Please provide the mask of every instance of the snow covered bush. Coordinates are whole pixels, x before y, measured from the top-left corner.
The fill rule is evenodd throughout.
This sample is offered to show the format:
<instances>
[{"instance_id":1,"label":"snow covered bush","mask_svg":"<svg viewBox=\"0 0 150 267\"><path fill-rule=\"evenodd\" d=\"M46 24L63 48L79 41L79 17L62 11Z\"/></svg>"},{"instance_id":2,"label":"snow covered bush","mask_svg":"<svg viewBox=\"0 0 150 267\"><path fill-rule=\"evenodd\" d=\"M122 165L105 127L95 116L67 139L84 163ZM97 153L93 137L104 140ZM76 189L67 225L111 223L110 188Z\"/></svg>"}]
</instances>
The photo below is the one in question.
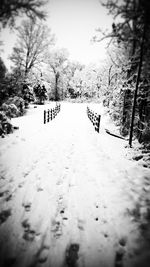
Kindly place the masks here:
<instances>
[{"instance_id":1,"label":"snow covered bush","mask_svg":"<svg viewBox=\"0 0 150 267\"><path fill-rule=\"evenodd\" d=\"M11 123L11 118L17 117L24 114L24 101L21 97L15 96L16 97L12 97L8 98L6 102L1 105L0 110L0 136L2 136L9 133L13 132L13 125Z\"/></svg>"},{"instance_id":2,"label":"snow covered bush","mask_svg":"<svg viewBox=\"0 0 150 267\"><path fill-rule=\"evenodd\" d=\"M11 97L4 103L6 104L10 106L11 106L12 111L15 116L11 116L14 117L16 117L24 114L25 112L25 100L22 98L18 96L14 96L16 97ZM15 111L15 107L18 109L16 110ZM14 108L14 106L11 105L15 105L15 106Z\"/></svg>"},{"instance_id":3,"label":"snow covered bush","mask_svg":"<svg viewBox=\"0 0 150 267\"><path fill-rule=\"evenodd\" d=\"M5 103L2 104L2 109L5 113L7 117L11 119L11 118L16 117L19 115L19 111L15 104L9 104L9 105Z\"/></svg>"},{"instance_id":4,"label":"snow covered bush","mask_svg":"<svg viewBox=\"0 0 150 267\"><path fill-rule=\"evenodd\" d=\"M8 134L12 132L13 132L13 127L10 121L6 115L4 111L0 111L0 136L3 136L4 134Z\"/></svg>"}]
</instances>

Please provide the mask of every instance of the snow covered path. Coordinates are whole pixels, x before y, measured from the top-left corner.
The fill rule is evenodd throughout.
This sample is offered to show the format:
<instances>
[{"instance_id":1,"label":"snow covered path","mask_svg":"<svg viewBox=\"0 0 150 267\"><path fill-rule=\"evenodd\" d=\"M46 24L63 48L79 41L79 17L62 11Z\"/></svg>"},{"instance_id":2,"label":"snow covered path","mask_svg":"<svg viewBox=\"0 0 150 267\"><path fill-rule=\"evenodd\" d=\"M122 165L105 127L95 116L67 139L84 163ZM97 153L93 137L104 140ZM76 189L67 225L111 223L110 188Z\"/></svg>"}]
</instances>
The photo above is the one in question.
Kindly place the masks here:
<instances>
[{"instance_id":1,"label":"snow covered path","mask_svg":"<svg viewBox=\"0 0 150 267\"><path fill-rule=\"evenodd\" d=\"M91 123L86 116L86 105L63 103L61 111L54 120L44 125L42 107L38 107L33 113L21 118L14 119L15 124L21 128L13 134L0 141L1 152L0 157L0 169L1 173L0 184L0 266L31 267L68 267L88 267L137 266L149 266L150 259L148 243L143 240L139 230L140 220L144 221L144 215L147 211L145 207L146 200L150 199L150 170L139 166L137 162L130 161L126 158L125 141L107 135L104 130L105 121L101 120L101 133L96 133ZM140 219L135 221L137 209L135 209L140 202Z\"/></svg>"}]
</instances>

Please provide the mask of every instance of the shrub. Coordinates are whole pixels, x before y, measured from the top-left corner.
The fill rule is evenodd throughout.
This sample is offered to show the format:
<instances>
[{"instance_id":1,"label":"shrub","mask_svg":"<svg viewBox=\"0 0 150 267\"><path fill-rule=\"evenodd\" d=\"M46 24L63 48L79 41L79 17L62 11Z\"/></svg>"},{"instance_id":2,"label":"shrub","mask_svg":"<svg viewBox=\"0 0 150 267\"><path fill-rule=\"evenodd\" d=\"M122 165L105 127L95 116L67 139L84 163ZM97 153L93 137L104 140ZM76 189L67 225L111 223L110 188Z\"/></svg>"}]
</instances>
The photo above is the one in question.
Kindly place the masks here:
<instances>
[{"instance_id":1,"label":"shrub","mask_svg":"<svg viewBox=\"0 0 150 267\"><path fill-rule=\"evenodd\" d=\"M44 102L47 98L47 91L45 87L45 85L40 86L42 85L38 84L36 84L38 85L35 85L33 89L34 91L34 93L37 99L37 102L40 104L44 104Z\"/></svg>"},{"instance_id":2,"label":"shrub","mask_svg":"<svg viewBox=\"0 0 150 267\"><path fill-rule=\"evenodd\" d=\"M18 115L23 115L25 112L25 103L24 99L18 96L14 96L16 97L11 97L4 103L11 106L10 109L12 109L12 113L14 110L14 115L17 115L14 117L20 116ZM12 105L13 103L16 107L17 109L16 111L14 105L13 107ZM17 111L18 109L18 113Z\"/></svg>"},{"instance_id":3,"label":"shrub","mask_svg":"<svg viewBox=\"0 0 150 267\"><path fill-rule=\"evenodd\" d=\"M15 104L11 104L9 105L5 103L3 103L2 108L2 109L5 113L8 118L11 118L16 117L20 115L20 113L18 109Z\"/></svg>"},{"instance_id":4,"label":"shrub","mask_svg":"<svg viewBox=\"0 0 150 267\"><path fill-rule=\"evenodd\" d=\"M0 111L0 135L7 134L8 134L12 132L13 132L13 127L10 121L6 115L4 111Z\"/></svg>"}]
</instances>

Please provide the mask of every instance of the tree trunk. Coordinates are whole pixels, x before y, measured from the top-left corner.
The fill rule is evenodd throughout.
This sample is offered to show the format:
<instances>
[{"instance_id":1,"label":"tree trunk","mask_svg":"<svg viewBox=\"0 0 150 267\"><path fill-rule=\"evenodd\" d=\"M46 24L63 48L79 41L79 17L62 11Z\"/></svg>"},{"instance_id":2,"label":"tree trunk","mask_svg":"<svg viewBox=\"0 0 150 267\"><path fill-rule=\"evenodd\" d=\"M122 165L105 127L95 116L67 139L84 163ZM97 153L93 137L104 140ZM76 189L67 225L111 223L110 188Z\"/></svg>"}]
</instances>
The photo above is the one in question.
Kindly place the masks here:
<instances>
[{"instance_id":1,"label":"tree trunk","mask_svg":"<svg viewBox=\"0 0 150 267\"><path fill-rule=\"evenodd\" d=\"M146 24L145 22L144 26L142 39L140 51L140 59L138 68L138 72L137 76L135 89L134 96L132 111L131 124L130 128L129 143L130 147L132 147L133 130L134 126L134 120L135 114L136 102L138 89L140 78L142 66L143 60L143 52L144 44L145 36L146 28Z\"/></svg>"},{"instance_id":2,"label":"tree trunk","mask_svg":"<svg viewBox=\"0 0 150 267\"><path fill-rule=\"evenodd\" d=\"M58 101L59 100L58 89L58 82L59 76L59 72L56 72L55 77L55 101Z\"/></svg>"},{"instance_id":3,"label":"tree trunk","mask_svg":"<svg viewBox=\"0 0 150 267\"><path fill-rule=\"evenodd\" d=\"M108 72L108 89L109 89L111 82L111 73L112 65L111 65Z\"/></svg>"}]
</instances>

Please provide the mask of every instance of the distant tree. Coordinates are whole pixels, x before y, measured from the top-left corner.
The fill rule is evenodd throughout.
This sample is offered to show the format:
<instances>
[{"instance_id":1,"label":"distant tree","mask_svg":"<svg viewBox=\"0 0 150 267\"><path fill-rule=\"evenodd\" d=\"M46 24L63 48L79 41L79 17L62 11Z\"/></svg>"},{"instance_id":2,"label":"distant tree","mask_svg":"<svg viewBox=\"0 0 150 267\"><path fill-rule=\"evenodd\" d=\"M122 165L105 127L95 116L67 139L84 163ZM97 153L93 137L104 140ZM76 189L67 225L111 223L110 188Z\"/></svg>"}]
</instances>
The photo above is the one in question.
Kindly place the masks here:
<instances>
[{"instance_id":1,"label":"distant tree","mask_svg":"<svg viewBox=\"0 0 150 267\"><path fill-rule=\"evenodd\" d=\"M81 71L84 67L84 65L83 65L78 62L72 61L73 62L68 61L67 67L65 72L66 74L65 78L66 84L66 96L73 98L76 98L77 97L74 86L73 80L74 74L75 76L76 71Z\"/></svg>"},{"instance_id":2,"label":"distant tree","mask_svg":"<svg viewBox=\"0 0 150 267\"><path fill-rule=\"evenodd\" d=\"M25 107L27 108L29 103L34 100L33 94L31 90L31 89L28 84L24 82L22 86L22 96L25 101Z\"/></svg>"},{"instance_id":3,"label":"distant tree","mask_svg":"<svg viewBox=\"0 0 150 267\"><path fill-rule=\"evenodd\" d=\"M44 19L46 15L41 9L41 7L47 3L47 1L39 0L1 0L0 15L0 24L4 27L8 25L12 27L13 25L14 27L16 17L21 16L19 15L26 14L28 17L32 18L36 16L37 17L41 19Z\"/></svg>"},{"instance_id":4,"label":"distant tree","mask_svg":"<svg viewBox=\"0 0 150 267\"><path fill-rule=\"evenodd\" d=\"M82 98L91 99L96 99L99 97L101 84L101 75L98 68L96 66L92 65L86 66L82 65L82 67L80 64L80 68L76 68L73 75L70 79L69 81L68 90L70 94L71 98L76 98L80 97L82 100Z\"/></svg>"},{"instance_id":5,"label":"distant tree","mask_svg":"<svg viewBox=\"0 0 150 267\"><path fill-rule=\"evenodd\" d=\"M58 85L62 76L65 72L67 68L68 55L68 51L65 49L58 49L56 50L55 50L50 53L49 53L47 62L49 67L51 68L54 74L55 80L55 99L56 101L60 100L60 94L59 90Z\"/></svg>"},{"instance_id":6,"label":"distant tree","mask_svg":"<svg viewBox=\"0 0 150 267\"><path fill-rule=\"evenodd\" d=\"M21 26L17 28L18 38L17 43L13 49L12 56L11 54L10 58L16 67L21 69L20 70L24 71L24 75L26 79L26 77L33 67L36 67L43 62L44 58L44 55L50 45L54 44L54 36L46 25L44 25L36 21L32 21L30 18L29 20L23 21Z\"/></svg>"},{"instance_id":7,"label":"distant tree","mask_svg":"<svg viewBox=\"0 0 150 267\"><path fill-rule=\"evenodd\" d=\"M70 97L73 98L81 97L83 85L83 74L81 69L79 70L80 69L76 69L73 76L72 77L69 82L69 86L68 90L70 94Z\"/></svg>"},{"instance_id":8,"label":"distant tree","mask_svg":"<svg viewBox=\"0 0 150 267\"><path fill-rule=\"evenodd\" d=\"M39 82L38 84L34 86L33 90L37 99L39 104L44 104L44 102L47 98L47 91L45 87L45 85L41 85Z\"/></svg>"}]
</instances>

